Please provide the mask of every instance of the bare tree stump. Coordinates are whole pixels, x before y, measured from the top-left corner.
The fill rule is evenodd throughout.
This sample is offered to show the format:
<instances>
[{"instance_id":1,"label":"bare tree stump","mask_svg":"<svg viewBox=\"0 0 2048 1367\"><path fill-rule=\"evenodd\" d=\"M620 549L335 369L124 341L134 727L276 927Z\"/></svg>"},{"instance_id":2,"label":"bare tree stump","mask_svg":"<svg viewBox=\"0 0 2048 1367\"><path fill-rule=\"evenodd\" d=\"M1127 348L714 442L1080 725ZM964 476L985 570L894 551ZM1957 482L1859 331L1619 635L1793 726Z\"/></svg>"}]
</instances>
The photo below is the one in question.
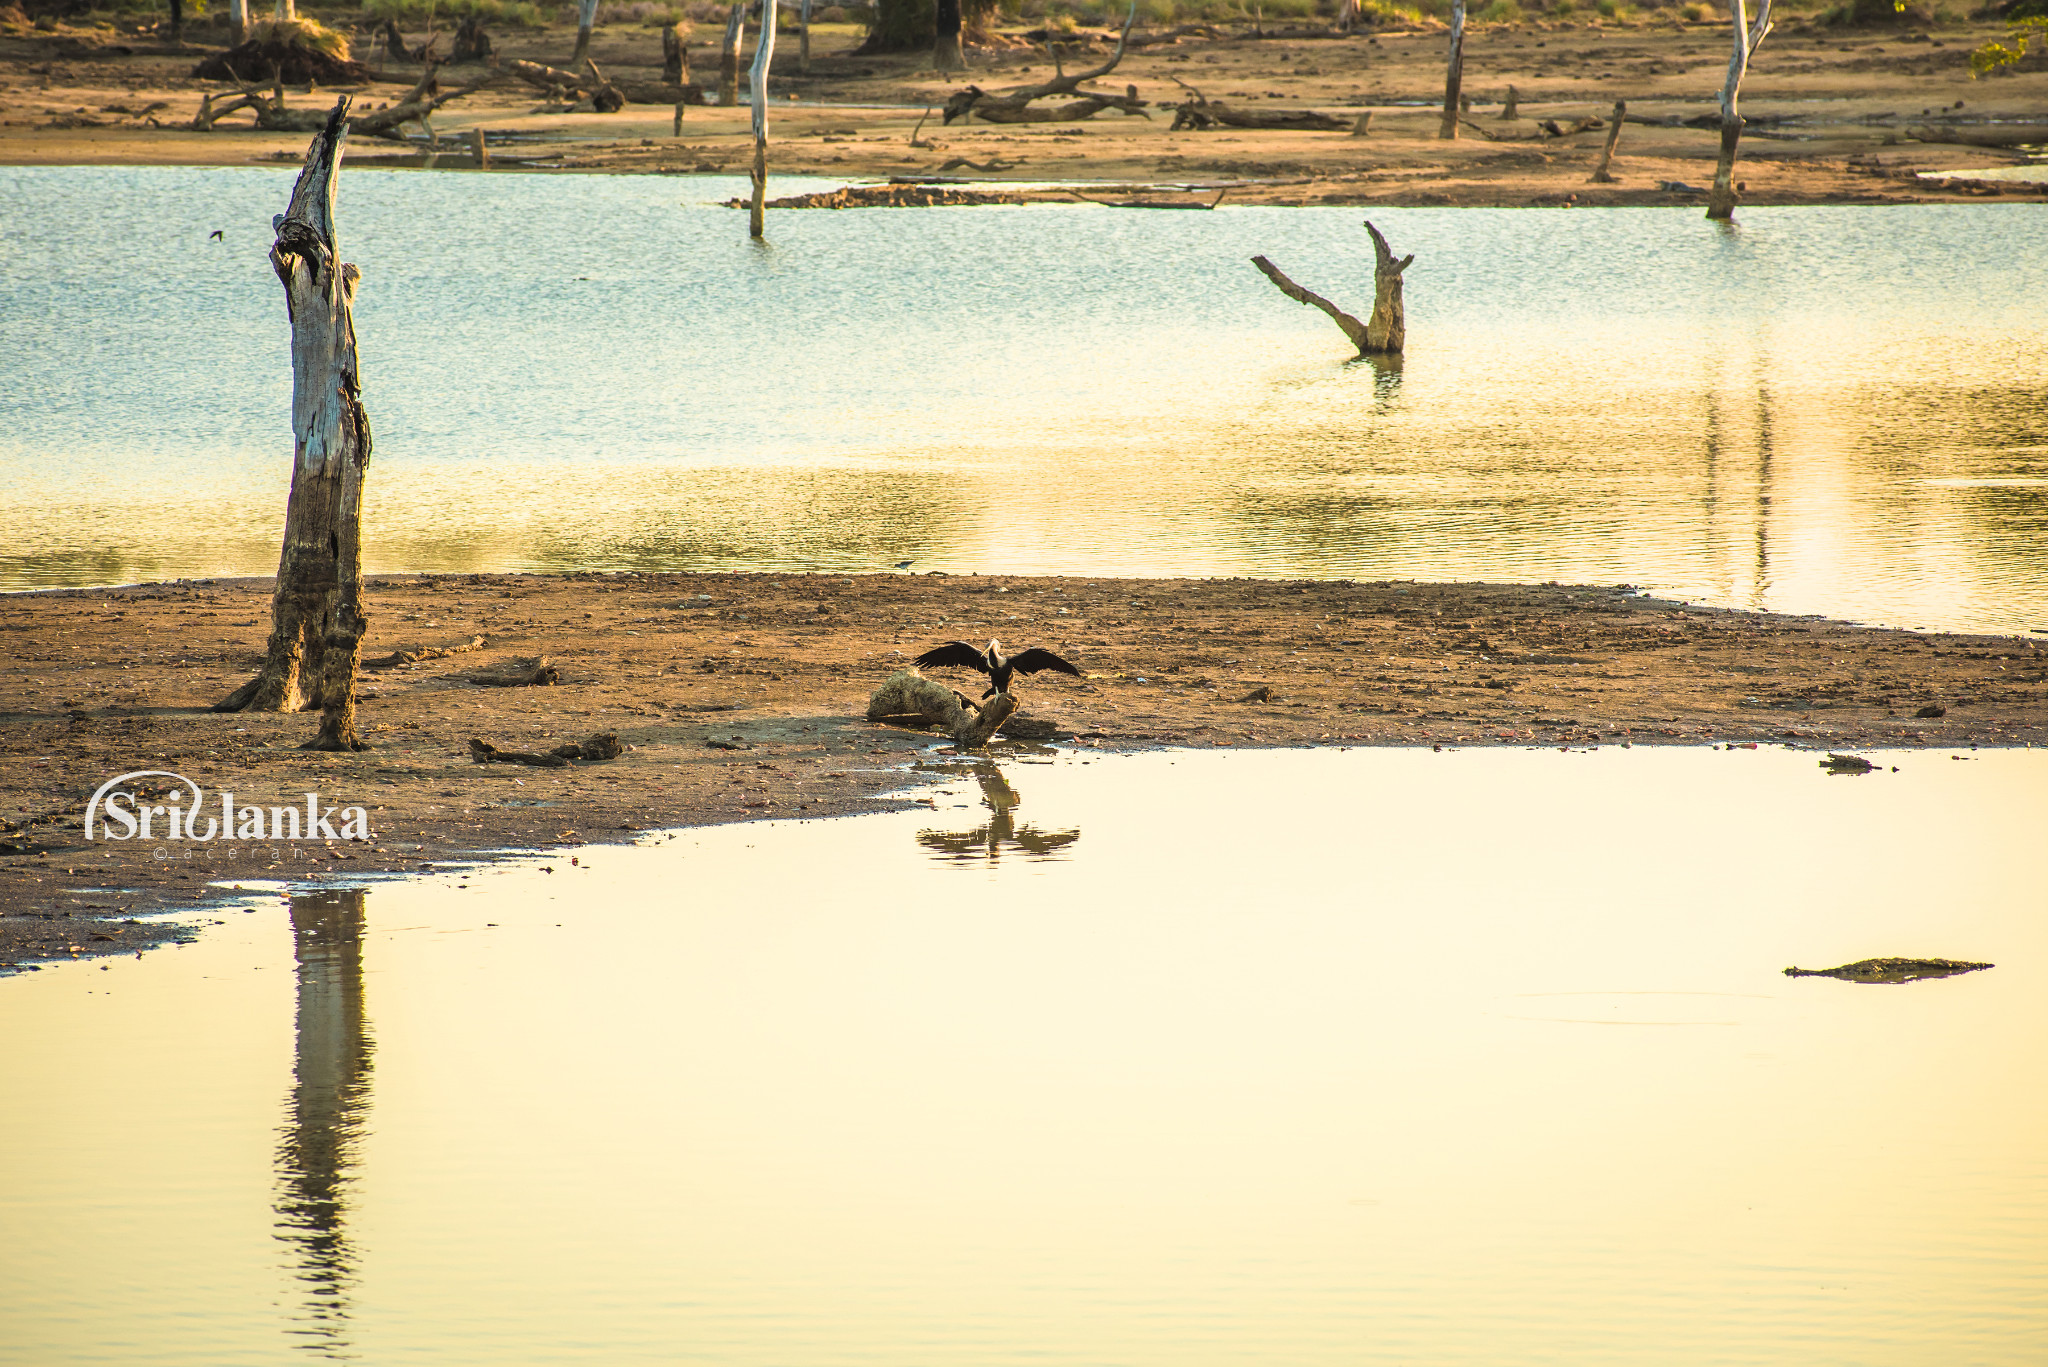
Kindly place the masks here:
<instances>
[{"instance_id":1,"label":"bare tree stump","mask_svg":"<svg viewBox=\"0 0 2048 1367\"><path fill-rule=\"evenodd\" d=\"M306 748L322 750L368 749L356 732L354 684L364 629L360 551L361 494L372 445L368 420L359 398L359 369L351 306L360 272L338 257L334 216L336 180L348 131L350 97L342 96L310 146L286 213L275 218L276 238L269 257L285 291L292 330L294 460L283 545L272 605L273 623L263 671L214 710L290 711L318 704L324 713L319 734Z\"/></svg>"},{"instance_id":2,"label":"bare tree stump","mask_svg":"<svg viewBox=\"0 0 2048 1367\"><path fill-rule=\"evenodd\" d=\"M1773 0L1763 0L1753 26L1747 19L1745 0L1729 0L1732 31L1732 52L1719 102L1720 116L1720 149L1706 216L1717 221L1731 219L1737 202L1733 173L1743 125L1738 106L1740 85L1754 51L1771 29L1770 14Z\"/></svg>"},{"instance_id":3,"label":"bare tree stump","mask_svg":"<svg viewBox=\"0 0 2048 1367\"><path fill-rule=\"evenodd\" d=\"M1351 132L1351 136L1363 138L1369 136L1372 117L1372 111L1367 111L1358 115Z\"/></svg>"},{"instance_id":4,"label":"bare tree stump","mask_svg":"<svg viewBox=\"0 0 2048 1367\"><path fill-rule=\"evenodd\" d=\"M1614 107L1611 125L1604 146L1590 180L1594 183L1612 183L1614 179L1609 170L1626 115L1626 101L1616 100Z\"/></svg>"},{"instance_id":5,"label":"bare tree stump","mask_svg":"<svg viewBox=\"0 0 2048 1367\"><path fill-rule=\"evenodd\" d=\"M1504 121L1511 121L1519 118L1518 109L1518 95L1515 85L1509 84L1507 94L1501 113L1497 117Z\"/></svg>"},{"instance_id":6,"label":"bare tree stump","mask_svg":"<svg viewBox=\"0 0 2048 1367\"><path fill-rule=\"evenodd\" d=\"M719 102L722 106L730 107L738 105L739 58L742 46L746 7L745 0L738 0L731 8L721 51Z\"/></svg>"},{"instance_id":7,"label":"bare tree stump","mask_svg":"<svg viewBox=\"0 0 2048 1367\"><path fill-rule=\"evenodd\" d=\"M1462 53L1466 13L1465 0L1453 0L1445 94L1442 117L1438 136L1440 140L1455 140L1458 136L1459 118L1461 113Z\"/></svg>"},{"instance_id":8,"label":"bare tree stump","mask_svg":"<svg viewBox=\"0 0 2048 1367\"><path fill-rule=\"evenodd\" d=\"M978 716L969 711L976 705L966 701L953 690L927 679L911 669L891 674L872 694L866 716L871 722L896 717L915 717L944 728L957 744L973 749L986 744L1016 710L1017 704L1010 694L1000 692L978 705Z\"/></svg>"},{"instance_id":9,"label":"bare tree stump","mask_svg":"<svg viewBox=\"0 0 2048 1367\"><path fill-rule=\"evenodd\" d=\"M1272 281L1281 292L1297 302L1320 309L1333 319L1362 356L1402 353L1405 346L1405 310L1403 298L1402 275L1414 259L1412 254L1396 262L1383 236L1368 220L1365 225L1375 247L1375 304L1369 319L1363 323L1325 298L1295 283L1264 256L1252 257L1253 264Z\"/></svg>"}]
</instances>

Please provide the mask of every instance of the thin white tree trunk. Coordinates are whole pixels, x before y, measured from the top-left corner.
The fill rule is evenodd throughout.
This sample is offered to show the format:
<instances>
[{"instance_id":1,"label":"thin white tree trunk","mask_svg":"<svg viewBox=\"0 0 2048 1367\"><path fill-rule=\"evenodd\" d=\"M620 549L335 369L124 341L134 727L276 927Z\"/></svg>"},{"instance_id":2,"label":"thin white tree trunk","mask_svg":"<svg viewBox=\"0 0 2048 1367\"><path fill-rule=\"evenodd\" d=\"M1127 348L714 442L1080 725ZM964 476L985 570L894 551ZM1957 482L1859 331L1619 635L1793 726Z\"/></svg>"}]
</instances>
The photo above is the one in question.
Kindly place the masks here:
<instances>
[{"instance_id":1,"label":"thin white tree trunk","mask_svg":"<svg viewBox=\"0 0 2048 1367\"><path fill-rule=\"evenodd\" d=\"M810 68L810 30L813 4L811 0L800 0L799 19L799 72L808 75Z\"/></svg>"},{"instance_id":2,"label":"thin white tree trunk","mask_svg":"<svg viewBox=\"0 0 2048 1367\"><path fill-rule=\"evenodd\" d=\"M764 236L767 130L767 86L777 28L777 6L774 0L763 0L761 28L750 72L754 150L750 220L750 236L758 239Z\"/></svg>"},{"instance_id":3,"label":"thin white tree trunk","mask_svg":"<svg viewBox=\"0 0 2048 1367\"><path fill-rule=\"evenodd\" d=\"M744 0L738 0L732 5L721 53L720 82L720 104L728 108L738 104L738 73L747 5Z\"/></svg>"},{"instance_id":4,"label":"thin white tree trunk","mask_svg":"<svg viewBox=\"0 0 2048 1367\"><path fill-rule=\"evenodd\" d=\"M1626 101L1617 100L1613 108L1611 125L1604 146L1590 180L1594 183L1612 183L1614 179L1609 170L1626 115Z\"/></svg>"},{"instance_id":5,"label":"thin white tree trunk","mask_svg":"<svg viewBox=\"0 0 2048 1367\"><path fill-rule=\"evenodd\" d=\"M277 0L275 11L275 17L278 22L292 21L296 20L296 11L295 0Z\"/></svg>"},{"instance_id":6,"label":"thin white tree trunk","mask_svg":"<svg viewBox=\"0 0 2048 1367\"><path fill-rule=\"evenodd\" d=\"M1458 123L1461 115L1462 47L1464 35L1466 10L1465 0L1454 0L1453 6L1443 114L1438 137L1443 140L1455 140L1458 136Z\"/></svg>"},{"instance_id":7,"label":"thin white tree trunk","mask_svg":"<svg viewBox=\"0 0 2048 1367\"><path fill-rule=\"evenodd\" d=\"M1734 166L1743 125L1738 106L1740 84L1756 48L1771 29L1770 16L1772 0L1763 0L1753 26L1747 19L1745 0L1729 0L1732 29L1732 53L1723 88L1719 97L1720 119L1720 147L1715 178L1709 197L1708 219L1732 219L1737 197L1733 179Z\"/></svg>"},{"instance_id":8,"label":"thin white tree trunk","mask_svg":"<svg viewBox=\"0 0 2048 1367\"><path fill-rule=\"evenodd\" d=\"M248 26L249 7L248 0L229 0L231 46L239 46L245 39Z\"/></svg>"},{"instance_id":9,"label":"thin white tree trunk","mask_svg":"<svg viewBox=\"0 0 2048 1367\"><path fill-rule=\"evenodd\" d=\"M580 0L578 18L579 27L576 47L569 66L573 69L580 65L588 55L597 7L598 0Z\"/></svg>"}]
</instances>

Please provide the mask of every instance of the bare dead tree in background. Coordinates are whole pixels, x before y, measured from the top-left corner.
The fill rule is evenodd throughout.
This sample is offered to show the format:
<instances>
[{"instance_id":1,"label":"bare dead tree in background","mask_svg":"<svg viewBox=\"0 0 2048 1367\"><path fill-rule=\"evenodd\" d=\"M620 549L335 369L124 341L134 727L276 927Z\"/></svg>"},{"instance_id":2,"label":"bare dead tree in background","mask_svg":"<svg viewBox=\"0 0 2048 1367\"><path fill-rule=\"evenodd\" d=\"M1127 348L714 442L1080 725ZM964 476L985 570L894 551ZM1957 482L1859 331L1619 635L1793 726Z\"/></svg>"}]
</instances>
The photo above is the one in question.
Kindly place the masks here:
<instances>
[{"instance_id":1,"label":"bare dead tree in background","mask_svg":"<svg viewBox=\"0 0 2048 1367\"><path fill-rule=\"evenodd\" d=\"M591 41L598 0L579 0L578 19L578 34L575 48L569 65L573 68L579 66L587 57Z\"/></svg>"},{"instance_id":2,"label":"bare dead tree in background","mask_svg":"<svg viewBox=\"0 0 2048 1367\"><path fill-rule=\"evenodd\" d=\"M1719 96L1720 118L1720 147L1715 178L1710 192L1707 213L1709 219L1731 220L1738 197L1732 176L1743 125L1738 108L1739 89L1748 64L1756 49L1771 30L1771 0L1762 0L1754 25L1747 20L1745 0L1729 0L1732 29L1733 49L1723 88Z\"/></svg>"},{"instance_id":3,"label":"bare dead tree in background","mask_svg":"<svg viewBox=\"0 0 2048 1367\"><path fill-rule=\"evenodd\" d=\"M767 130L767 84L777 29L777 5L775 0L763 0L761 26L750 72L754 155L751 175L750 236L758 240L764 236Z\"/></svg>"},{"instance_id":4,"label":"bare dead tree in background","mask_svg":"<svg viewBox=\"0 0 2048 1367\"><path fill-rule=\"evenodd\" d=\"M739 58L743 41L743 33L747 7L746 0L737 0L731 8L721 50L719 103L727 108L738 104Z\"/></svg>"},{"instance_id":5,"label":"bare dead tree in background","mask_svg":"<svg viewBox=\"0 0 2048 1367\"><path fill-rule=\"evenodd\" d=\"M1461 113L1462 55L1466 13L1466 0L1453 0L1452 18L1443 112L1438 136L1440 140L1457 140Z\"/></svg>"},{"instance_id":6,"label":"bare dead tree in background","mask_svg":"<svg viewBox=\"0 0 2048 1367\"><path fill-rule=\"evenodd\" d=\"M342 96L310 146L285 214L277 215L270 261L285 290L292 335L294 451L284 538L272 604L272 628L262 671L213 710L296 711L318 706L324 711L319 735L304 748L323 750L365 750L355 726L355 678L364 628L360 550L361 495L372 443L368 419L359 398L359 363L351 307L360 272L337 255L334 212L336 180L347 135L350 97Z\"/></svg>"}]
</instances>

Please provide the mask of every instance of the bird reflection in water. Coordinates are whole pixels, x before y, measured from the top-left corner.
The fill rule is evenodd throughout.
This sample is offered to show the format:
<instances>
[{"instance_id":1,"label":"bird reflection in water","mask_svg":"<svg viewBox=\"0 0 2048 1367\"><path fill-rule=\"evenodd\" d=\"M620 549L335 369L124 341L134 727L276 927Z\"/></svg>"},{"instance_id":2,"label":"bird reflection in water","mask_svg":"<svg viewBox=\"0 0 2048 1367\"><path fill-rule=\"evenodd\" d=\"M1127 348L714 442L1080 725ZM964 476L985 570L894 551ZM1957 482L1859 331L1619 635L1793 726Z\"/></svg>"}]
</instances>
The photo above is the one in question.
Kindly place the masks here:
<instances>
[{"instance_id":1,"label":"bird reflection in water","mask_svg":"<svg viewBox=\"0 0 2048 1367\"><path fill-rule=\"evenodd\" d=\"M1017 851L1029 858L1049 858L1079 839L1079 831L1042 832L1029 825L1015 826L1012 813L1022 800L995 763L982 760L971 769L982 791L983 804L991 814L990 820L974 830L964 832L922 831L917 834L918 843L945 859L962 862L984 857L989 864L998 863L1006 849Z\"/></svg>"},{"instance_id":2,"label":"bird reflection in water","mask_svg":"<svg viewBox=\"0 0 2048 1367\"><path fill-rule=\"evenodd\" d=\"M346 1332L358 1256L346 1230L347 1196L368 1110L372 1047L364 1009L362 950L365 892L351 890L296 895L291 908L297 970L295 1079L277 1153L276 1236L292 1250L292 1269L302 1288L303 1304L290 1331L302 1348L329 1357L350 1356Z\"/></svg>"}]
</instances>

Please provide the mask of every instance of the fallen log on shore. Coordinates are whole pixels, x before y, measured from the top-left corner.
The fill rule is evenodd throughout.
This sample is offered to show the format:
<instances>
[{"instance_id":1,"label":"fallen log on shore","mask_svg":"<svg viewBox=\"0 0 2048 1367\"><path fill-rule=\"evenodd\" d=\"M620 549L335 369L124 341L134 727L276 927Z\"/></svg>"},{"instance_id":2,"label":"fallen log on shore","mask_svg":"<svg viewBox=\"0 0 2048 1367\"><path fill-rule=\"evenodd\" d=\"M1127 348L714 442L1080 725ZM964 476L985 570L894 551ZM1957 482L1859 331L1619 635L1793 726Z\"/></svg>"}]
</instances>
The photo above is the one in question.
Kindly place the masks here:
<instances>
[{"instance_id":1,"label":"fallen log on shore","mask_svg":"<svg viewBox=\"0 0 2048 1367\"><path fill-rule=\"evenodd\" d=\"M614 90L628 103L672 105L678 104L705 105L707 101L703 88L697 85L610 79L597 75L581 75L535 62L513 59L502 64L500 69L543 90L558 90L592 98L605 89Z\"/></svg>"},{"instance_id":2,"label":"fallen log on shore","mask_svg":"<svg viewBox=\"0 0 2048 1367\"><path fill-rule=\"evenodd\" d=\"M961 746L974 749L985 745L1017 709L1017 703L1008 693L998 693L984 703L976 704L949 688L924 678L913 670L901 670L887 677L872 695L866 714L869 721L905 719L941 726Z\"/></svg>"}]
</instances>

